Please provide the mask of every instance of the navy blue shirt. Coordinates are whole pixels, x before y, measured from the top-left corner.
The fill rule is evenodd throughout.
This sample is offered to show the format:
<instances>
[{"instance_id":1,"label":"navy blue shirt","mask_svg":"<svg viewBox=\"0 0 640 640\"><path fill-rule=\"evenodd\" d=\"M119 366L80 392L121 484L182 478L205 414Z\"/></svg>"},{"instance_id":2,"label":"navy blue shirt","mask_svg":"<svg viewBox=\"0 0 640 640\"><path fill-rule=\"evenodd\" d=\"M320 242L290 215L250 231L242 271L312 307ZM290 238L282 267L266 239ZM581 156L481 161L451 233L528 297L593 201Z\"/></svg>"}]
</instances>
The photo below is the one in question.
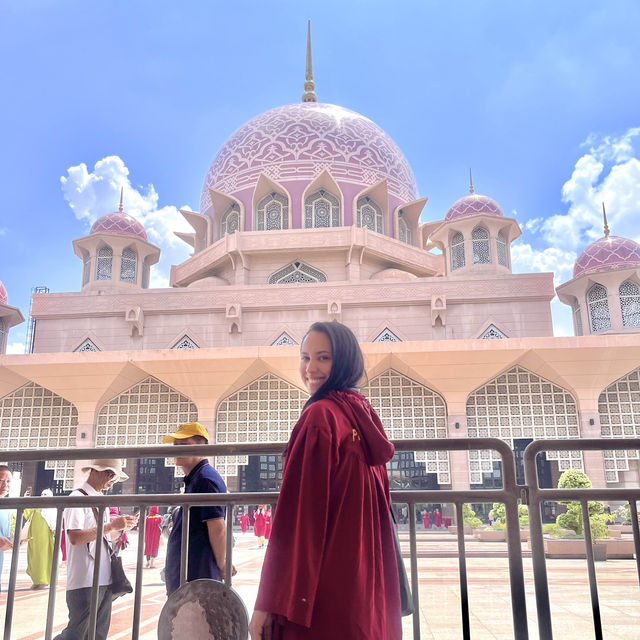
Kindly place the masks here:
<instances>
[{"instance_id":1,"label":"navy blue shirt","mask_svg":"<svg viewBox=\"0 0 640 640\"><path fill-rule=\"evenodd\" d=\"M214 557L209 540L208 533L207 520L225 517L225 506L197 506L190 509L187 581L203 578L221 579L220 572ZM180 565L182 526L182 509L177 509L174 514L172 530L168 541L165 570L167 592L168 596L180 586ZM206 459L198 463L184 479L185 483L185 493L226 493L226 486L222 478Z\"/></svg>"}]
</instances>

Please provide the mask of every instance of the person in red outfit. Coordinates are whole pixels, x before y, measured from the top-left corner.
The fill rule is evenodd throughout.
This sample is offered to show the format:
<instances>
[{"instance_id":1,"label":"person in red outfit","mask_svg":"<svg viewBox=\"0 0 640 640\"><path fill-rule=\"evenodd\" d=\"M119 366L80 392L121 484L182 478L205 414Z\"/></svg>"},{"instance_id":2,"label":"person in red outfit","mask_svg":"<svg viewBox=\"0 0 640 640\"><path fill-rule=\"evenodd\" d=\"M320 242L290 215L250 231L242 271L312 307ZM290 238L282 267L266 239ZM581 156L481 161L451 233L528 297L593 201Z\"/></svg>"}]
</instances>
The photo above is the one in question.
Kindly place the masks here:
<instances>
[{"instance_id":1,"label":"person in red outfit","mask_svg":"<svg viewBox=\"0 0 640 640\"><path fill-rule=\"evenodd\" d=\"M265 556L255 608L249 628L252 640L275 638L282 640L400 640L402 635L400 593L390 508L389 484L386 466L394 452L378 416L365 397L354 390L364 376L364 362L357 340L348 327L336 322L313 324L301 345L300 375L311 396L294 428L285 452L282 487L274 515L271 539Z\"/></svg>"},{"instance_id":2,"label":"person in red outfit","mask_svg":"<svg viewBox=\"0 0 640 640\"><path fill-rule=\"evenodd\" d=\"M249 517L247 513L243 513L240 517L240 524L241 530L243 534L247 531L250 521Z\"/></svg>"},{"instance_id":3,"label":"person in red outfit","mask_svg":"<svg viewBox=\"0 0 640 640\"><path fill-rule=\"evenodd\" d=\"M435 527L440 528L442 525L442 516L439 510L440 509L436 509L433 514L434 524Z\"/></svg>"},{"instance_id":4,"label":"person in red outfit","mask_svg":"<svg viewBox=\"0 0 640 640\"><path fill-rule=\"evenodd\" d=\"M422 514L423 524L425 529L429 529L431 525L430 524L430 517L429 512L425 509Z\"/></svg>"},{"instance_id":5,"label":"person in red outfit","mask_svg":"<svg viewBox=\"0 0 640 640\"><path fill-rule=\"evenodd\" d=\"M159 545L161 533L161 529L160 525L162 518L158 513L158 506L150 506L149 513L145 521L145 548L144 553L147 561L146 568L153 568L155 559L158 554Z\"/></svg>"},{"instance_id":6,"label":"person in red outfit","mask_svg":"<svg viewBox=\"0 0 640 640\"><path fill-rule=\"evenodd\" d=\"M270 539L272 526L272 511L269 507L265 513L265 539L268 540Z\"/></svg>"},{"instance_id":7,"label":"person in red outfit","mask_svg":"<svg viewBox=\"0 0 640 640\"><path fill-rule=\"evenodd\" d=\"M254 534L258 539L258 547L261 548L265 546L265 535L266 525L265 520L264 509L263 505L259 505L257 511L254 515Z\"/></svg>"}]
</instances>

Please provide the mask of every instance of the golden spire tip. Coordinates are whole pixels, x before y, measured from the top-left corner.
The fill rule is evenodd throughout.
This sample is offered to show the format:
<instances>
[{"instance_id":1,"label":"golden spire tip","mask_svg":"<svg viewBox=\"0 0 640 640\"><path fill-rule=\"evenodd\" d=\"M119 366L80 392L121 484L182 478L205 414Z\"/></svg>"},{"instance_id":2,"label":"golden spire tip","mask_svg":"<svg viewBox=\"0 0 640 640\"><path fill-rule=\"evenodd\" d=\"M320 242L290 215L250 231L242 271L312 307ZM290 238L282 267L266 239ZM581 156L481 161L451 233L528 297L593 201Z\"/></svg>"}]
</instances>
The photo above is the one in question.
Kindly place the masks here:
<instances>
[{"instance_id":1,"label":"golden spire tip","mask_svg":"<svg viewBox=\"0 0 640 640\"><path fill-rule=\"evenodd\" d=\"M313 81L312 56L311 43L310 20L308 20L307 44L306 55L306 59L305 82L304 87L305 91L302 97L302 102L317 102L317 96L315 93L315 85Z\"/></svg>"},{"instance_id":2,"label":"golden spire tip","mask_svg":"<svg viewBox=\"0 0 640 640\"><path fill-rule=\"evenodd\" d=\"M607 239L608 238L610 234L610 230L607 222L606 211L604 201L602 204L603 219L604 227L604 235Z\"/></svg>"},{"instance_id":3,"label":"golden spire tip","mask_svg":"<svg viewBox=\"0 0 640 640\"><path fill-rule=\"evenodd\" d=\"M472 178L472 171L470 167L469 171L470 179L470 194L472 195L474 194L474 190Z\"/></svg>"},{"instance_id":4,"label":"golden spire tip","mask_svg":"<svg viewBox=\"0 0 640 640\"><path fill-rule=\"evenodd\" d=\"M119 206L119 212L123 213L123 187L121 187L120 201Z\"/></svg>"}]
</instances>

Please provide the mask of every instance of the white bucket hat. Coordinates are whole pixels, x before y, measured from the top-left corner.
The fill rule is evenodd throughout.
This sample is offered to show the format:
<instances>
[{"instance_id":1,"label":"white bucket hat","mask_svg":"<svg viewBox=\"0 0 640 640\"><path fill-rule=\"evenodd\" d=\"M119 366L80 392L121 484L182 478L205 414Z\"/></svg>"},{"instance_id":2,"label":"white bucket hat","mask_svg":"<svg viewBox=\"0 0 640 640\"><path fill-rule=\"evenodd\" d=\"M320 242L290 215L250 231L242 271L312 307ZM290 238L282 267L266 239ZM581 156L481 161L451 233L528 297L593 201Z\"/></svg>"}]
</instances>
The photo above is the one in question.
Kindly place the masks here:
<instances>
[{"instance_id":1,"label":"white bucket hat","mask_svg":"<svg viewBox=\"0 0 640 640\"><path fill-rule=\"evenodd\" d=\"M121 482L127 480L129 476L122 471L122 460L118 459L95 459L81 469L84 472L88 472L92 469L99 471L103 471L110 470L114 472L116 476L116 482Z\"/></svg>"}]
</instances>

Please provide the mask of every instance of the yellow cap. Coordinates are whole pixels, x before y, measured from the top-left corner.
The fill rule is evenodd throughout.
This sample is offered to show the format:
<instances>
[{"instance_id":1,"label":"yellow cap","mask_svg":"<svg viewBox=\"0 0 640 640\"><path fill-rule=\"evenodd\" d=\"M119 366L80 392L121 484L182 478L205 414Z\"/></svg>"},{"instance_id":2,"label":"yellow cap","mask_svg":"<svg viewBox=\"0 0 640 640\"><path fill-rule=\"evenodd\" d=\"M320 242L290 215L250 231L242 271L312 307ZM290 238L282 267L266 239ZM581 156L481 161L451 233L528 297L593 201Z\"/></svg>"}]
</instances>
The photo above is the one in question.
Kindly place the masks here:
<instances>
[{"instance_id":1,"label":"yellow cap","mask_svg":"<svg viewBox=\"0 0 640 640\"><path fill-rule=\"evenodd\" d=\"M189 422L191 423L186 423L179 426L175 434L164 436L162 440L162 444L170 444L174 443L176 439L184 439L196 436L202 436L209 442L209 435L205 428L199 422Z\"/></svg>"}]
</instances>

